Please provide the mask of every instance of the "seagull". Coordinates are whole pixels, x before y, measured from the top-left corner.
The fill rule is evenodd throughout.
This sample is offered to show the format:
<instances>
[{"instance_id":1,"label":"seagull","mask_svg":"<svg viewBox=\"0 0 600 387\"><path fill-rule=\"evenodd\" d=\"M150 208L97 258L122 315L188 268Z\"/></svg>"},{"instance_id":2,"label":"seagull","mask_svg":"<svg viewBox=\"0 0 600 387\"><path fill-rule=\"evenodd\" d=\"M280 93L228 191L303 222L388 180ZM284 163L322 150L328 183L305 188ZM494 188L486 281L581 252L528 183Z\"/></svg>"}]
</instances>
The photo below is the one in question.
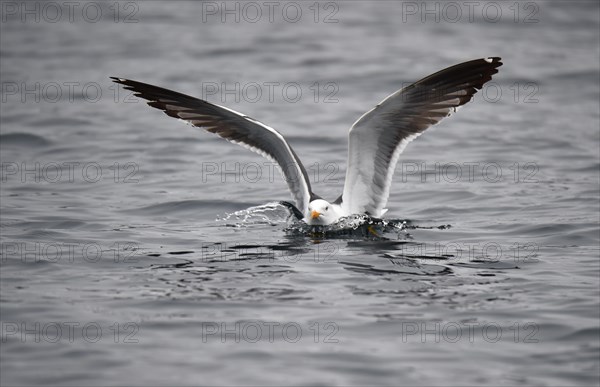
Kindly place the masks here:
<instances>
[{"instance_id":1,"label":"seagull","mask_svg":"<svg viewBox=\"0 0 600 387\"><path fill-rule=\"evenodd\" d=\"M388 211L385 207L389 196L392 178L400 154L411 141L471 100L474 94L497 73L502 63L500 57L489 57L469 61L452 66L428 76L390 95L355 121L349 131L349 143L347 168L343 192L334 202L328 202L312 191L307 172L294 150L280 132L248 116L225 107L167 89L136 81L117 77L109 77L115 82L134 92L135 96L145 99L150 106L161 110L167 115L187 122L259 154L278 164L296 204L281 202L291 209L297 218L310 225L330 225L345 217L356 214L380 218Z\"/></svg>"}]
</instances>

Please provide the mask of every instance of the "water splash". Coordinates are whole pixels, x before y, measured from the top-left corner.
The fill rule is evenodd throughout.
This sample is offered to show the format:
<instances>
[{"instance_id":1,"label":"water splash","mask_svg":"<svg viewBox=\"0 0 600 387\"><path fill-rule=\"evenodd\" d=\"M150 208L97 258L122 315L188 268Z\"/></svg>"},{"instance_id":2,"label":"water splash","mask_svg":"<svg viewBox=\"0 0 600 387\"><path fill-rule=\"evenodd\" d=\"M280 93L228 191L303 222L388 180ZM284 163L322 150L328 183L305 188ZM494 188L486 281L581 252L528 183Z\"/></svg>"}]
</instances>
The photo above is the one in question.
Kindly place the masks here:
<instances>
[{"instance_id":1,"label":"water splash","mask_svg":"<svg viewBox=\"0 0 600 387\"><path fill-rule=\"evenodd\" d=\"M229 227L236 227L240 228L255 225L265 225L265 224L274 226L288 223L293 216L287 208L278 202L269 202L267 204L251 207L228 214L222 217L218 217L215 221L224 223Z\"/></svg>"},{"instance_id":2,"label":"water splash","mask_svg":"<svg viewBox=\"0 0 600 387\"><path fill-rule=\"evenodd\" d=\"M285 226L284 231L290 236L309 236L315 238L327 238L350 239L354 238L387 240L392 239L412 239L408 230L417 229L438 229L443 230L451 227L451 225L431 226L420 226L411 224L410 220L394 219L382 219L371 217L367 215L353 215L341 218L333 224L325 226L312 226L296 219L290 209L278 202L270 202L263 205L256 206L226 214L215 219L227 227L244 228L258 225Z\"/></svg>"}]
</instances>

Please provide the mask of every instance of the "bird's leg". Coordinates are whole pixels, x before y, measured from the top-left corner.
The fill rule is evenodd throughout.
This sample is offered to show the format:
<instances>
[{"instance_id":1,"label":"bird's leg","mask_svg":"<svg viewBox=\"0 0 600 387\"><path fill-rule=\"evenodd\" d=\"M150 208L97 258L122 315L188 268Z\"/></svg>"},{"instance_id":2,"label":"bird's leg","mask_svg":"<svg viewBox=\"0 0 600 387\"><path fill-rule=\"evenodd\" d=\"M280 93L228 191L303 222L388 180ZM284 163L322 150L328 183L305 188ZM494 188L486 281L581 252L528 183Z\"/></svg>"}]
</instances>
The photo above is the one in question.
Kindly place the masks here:
<instances>
[{"instance_id":1,"label":"bird's leg","mask_svg":"<svg viewBox=\"0 0 600 387\"><path fill-rule=\"evenodd\" d=\"M380 237L376 231L374 230L373 225L368 225L367 228L368 232L378 238Z\"/></svg>"}]
</instances>

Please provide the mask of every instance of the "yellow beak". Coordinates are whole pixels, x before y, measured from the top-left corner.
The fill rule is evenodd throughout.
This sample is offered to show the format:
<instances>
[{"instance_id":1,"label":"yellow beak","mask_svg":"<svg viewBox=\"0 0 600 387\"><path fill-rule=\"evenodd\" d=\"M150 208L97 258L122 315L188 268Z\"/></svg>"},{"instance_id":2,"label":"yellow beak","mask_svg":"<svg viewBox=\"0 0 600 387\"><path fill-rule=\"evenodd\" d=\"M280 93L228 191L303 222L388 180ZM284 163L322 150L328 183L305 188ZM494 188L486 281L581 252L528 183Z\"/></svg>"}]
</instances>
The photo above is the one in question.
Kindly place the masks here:
<instances>
[{"instance_id":1,"label":"yellow beak","mask_svg":"<svg viewBox=\"0 0 600 387\"><path fill-rule=\"evenodd\" d=\"M313 210L311 213L311 218L314 219L318 218L321 214L320 212Z\"/></svg>"}]
</instances>

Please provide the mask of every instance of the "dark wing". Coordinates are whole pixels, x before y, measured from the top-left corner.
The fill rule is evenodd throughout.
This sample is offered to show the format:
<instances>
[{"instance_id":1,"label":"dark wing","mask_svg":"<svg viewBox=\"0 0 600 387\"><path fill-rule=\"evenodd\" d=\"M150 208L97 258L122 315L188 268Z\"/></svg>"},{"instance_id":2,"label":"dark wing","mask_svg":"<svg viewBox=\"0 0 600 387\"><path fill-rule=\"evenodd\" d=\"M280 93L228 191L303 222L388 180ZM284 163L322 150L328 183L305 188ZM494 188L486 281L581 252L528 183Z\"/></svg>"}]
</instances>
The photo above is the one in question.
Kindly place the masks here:
<instances>
[{"instance_id":1,"label":"dark wing","mask_svg":"<svg viewBox=\"0 0 600 387\"><path fill-rule=\"evenodd\" d=\"M279 165L298 208L306 213L312 193L306 170L291 147L281 134L274 129L238 112L183 94L155 86L127 79L111 77L114 82L124 85L125 89L134 91L135 96L148 100L148 105L161 110L166 114L172 117L184 120L195 126L200 127L229 141L240 145L263 156Z\"/></svg>"},{"instance_id":2,"label":"dark wing","mask_svg":"<svg viewBox=\"0 0 600 387\"><path fill-rule=\"evenodd\" d=\"M381 216L388 199L393 173L400 154L408 143L417 137L429 127L455 112L461 106L470 101L475 93L498 72L497 68L502 65L499 57L492 57L470 61L444 69L390 95L374 108L363 115L354 123L349 133L349 147L347 171L342 200L342 205L345 212L351 214L367 213L377 217Z\"/></svg>"}]
</instances>

